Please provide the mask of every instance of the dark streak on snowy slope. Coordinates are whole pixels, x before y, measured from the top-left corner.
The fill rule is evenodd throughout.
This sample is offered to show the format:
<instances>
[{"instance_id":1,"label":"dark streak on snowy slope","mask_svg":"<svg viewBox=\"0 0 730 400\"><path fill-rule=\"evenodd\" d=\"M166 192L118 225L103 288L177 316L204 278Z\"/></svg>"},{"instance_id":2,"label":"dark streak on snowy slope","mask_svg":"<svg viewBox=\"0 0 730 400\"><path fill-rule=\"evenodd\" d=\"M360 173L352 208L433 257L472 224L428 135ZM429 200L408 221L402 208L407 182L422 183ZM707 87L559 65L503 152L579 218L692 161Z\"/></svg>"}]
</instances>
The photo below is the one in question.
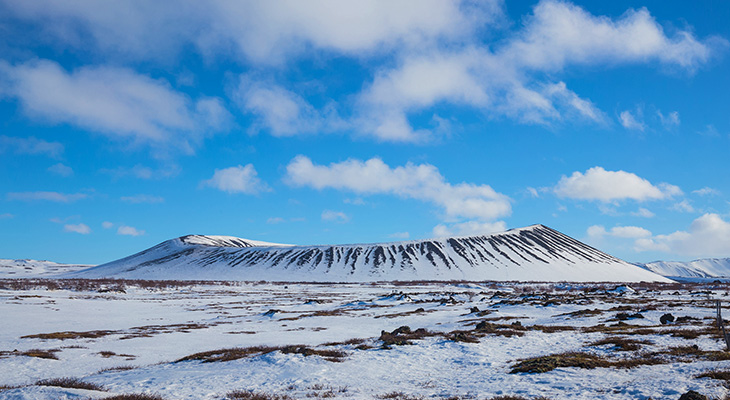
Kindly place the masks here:
<instances>
[{"instance_id":1,"label":"dark streak on snowy slope","mask_svg":"<svg viewBox=\"0 0 730 400\"><path fill-rule=\"evenodd\" d=\"M388 243L355 245L301 246L279 245L223 236L206 236L190 235L168 241L129 257L74 274L86 277L148 277L156 279L206 279L348 281L427 279L440 280L573 280L577 281L604 280L615 281L658 280L662 278L609 255L543 225L536 225L491 235Z\"/></svg>"}]
</instances>

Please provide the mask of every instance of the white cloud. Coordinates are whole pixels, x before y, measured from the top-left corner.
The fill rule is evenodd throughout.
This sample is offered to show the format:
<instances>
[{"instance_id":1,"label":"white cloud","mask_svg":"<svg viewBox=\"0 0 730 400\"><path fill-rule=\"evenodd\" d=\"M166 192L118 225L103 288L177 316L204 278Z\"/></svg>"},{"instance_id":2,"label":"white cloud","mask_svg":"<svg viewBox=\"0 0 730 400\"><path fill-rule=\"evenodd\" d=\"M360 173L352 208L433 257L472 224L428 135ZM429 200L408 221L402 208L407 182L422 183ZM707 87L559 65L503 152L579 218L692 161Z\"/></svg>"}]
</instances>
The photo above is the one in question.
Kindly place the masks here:
<instances>
[{"instance_id":1,"label":"white cloud","mask_svg":"<svg viewBox=\"0 0 730 400\"><path fill-rule=\"evenodd\" d=\"M201 183L204 186L212 187L228 193L235 193L256 194L272 190L265 183L258 178L256 170L252 164L248 164L244 166L239 165L235 167L231 167L223 169L216 169L212 178Z\"/></svg>"},{"instance_id":2,"label":"white cloud","mask_svg":"<svg viewBox=\"0 0 730 400\"><path fill-rule=\"evenodd\" d=\"M567 2L544 0L535 5L532 16L527 18L523 30L517 33L517 38L504 50L509 57L525 67L540 70L559 70L570 64L606 64L659 62L663 64L676 66L692 71L709 59L716 38L702 44L690 31L678 31L671 37L667 36L661 27L647 9L629 10L617 19L592 15L581 8Z\"/></svg>"},{"instance_id":3,"label":"white cloud","mask_svg":"<svg viewBox=\"0 0 730 400\"><path fill-rule=\"evenodd\" d=\"M87 234L91 233L91 229L86 225L82 223L78 223L80 224L68 224L64 225L64 231L66 232L70 232L82 234Z\"/></svg>"},{"instance_id":4,"label":"white cloud","mask_svg":"<svg viewBox=\"0 0 730 400\"><path fill-rule=\"evenodd\" d=\"M507 230L506 225L503 221L490 222L469 221L453 224L440 224L433 228L433 237L468 236L483 235L498 232L502 232Z\"/></svg>"},{"instance_id":5,"label":"white cloud","mask_svg":"<svg viewBox=\"0 0 730 400\"><path fill-rule=\"evenodd\" d=\"M286 222L287 221L283 218L279 217L270 217L272 218L268 218L266 222L268 224L278 224Z\"/></svg>"},{"instance_id":6,"label":"white cloud","mask_svg":"<svg viewBox=\"0 0 730 400\"><path fill-rule=\"evenodd\" d=\"M249 76L242 76L237 89L233 92L233 97L242 109L257 116L259 121L251 127L252 131L266 129L274 136L280 137L333 131L343 127L347 124L339 118L333 107L327 107L321 111L316 109L303 98L295 93L275 84L262 82Z\"/></svg>"},{"instance_id":7,"label":"white cloud","mask_svg":"<svg viewBox=\"0 0 730 400\"><path fill-rule=\"evenodd\" d=\"M143 194L139 194L132 196L124 196L120 198L121 201L134 204L149 203L149 204L164 203L164 197Z\"/></svg>"},{"instance_id":8,"label":"white cloud","mask_svg":"<svg viewBox=\"0 0 730 400\"><path fill-rule=\"evenodd\" d=\"M539 198L540 196L540 195L537 189L532 187L527 187L526 192L533 198Z\"/></svg>"},{"instance_id":9,"label":"white cloud","mask_svg":"<svg viewBox=\"0 0 730 400\"><path fill-rule=\"evenodd\" d=\"M666 116L661 113L661 111L657 110L657 115L659 118L661 123L664 127L668 129L674 127L679 126L681 122L680 123L679 112L675 111L668 113Z\"/></svg>"},{"instance_id":10,"label":"white cloud","mask_svg":"<svg viewBox=\"0 0 730 400\"><path fill-rule=\"evenodd\" d=\"M50 142L32 137L12 137L0 135L0 154L7 152L12 152L16 154L45 155L54 158L58 158L64 153L64 147L61 143L55 142Z\"/></svg>"},{"instance_id":11,"label":"white cloud","mask_svg":"<svg viewBox=\"0 0 730 400\"><path fill-rule=\"evenodd\" d=\"M343 223L348 222L351 218L346 214L344 212L331 210L324 210L321 215L321 219L324 221Z\"/></svg>"},{"instance_id":12,"label":"white cloud","mask_svg":"<svg viewBox=\"0 0 730 400\"><path fill-rule=\"evenodd\" d=\"M690 204L688 200L685 199L680 202L674 204L671 208L673 210L681 212L693 213L695 211L694 207Z\"/></svg>"},{"instance_id":13,"label":"white cloud","mask_svg":"<svg viewBox=\"0 0 730 400\"><path fill-rule=\"evenodd\" d=\"M389 234L388 237L394 239L401 240L405 240L409 238L410 237L410 233L408 232L394 232L396 233Z\"/></svg>"},{"instance_id":14,"label":"white cloud","mask_svg":"<svg viewBox=\"0 0 730 400\"><path fill-rule=\"evenodd\" d=\"M88 198L88 194L78 193L68 194L64 193L44 191L38 191L34 192L17 192L7 193L7 200L30 201L47 201L65 203L69 203Z\"/></svg>"},{"instance_id":15,"label":"white cloud","mask_svg":"<svg viewBox=\"0 0 730 400\"><path fill-rule=\"evenodd\" d=\"M627 129L632 130L645 131L645 124L641 121L636 118L630 111L627 110L620 113L619 118L622 126Z\"/></svg>"},{"instance_id":16,"label":"white cloud","mask_svg":"<svg viewBox=\"0 0 730 400\"><path fill-rule=\"evenodd\" d=\"M180 173L181 169L178 165L170 164L157 168L152 168L138 164L132 167L119 167L111 169L101 169L100 172L111 176L118 179L120 178L131 177L148 180L153 179L160 179L174 177Z\"/></svg>"},{"instance_id":17,"label":"white cloud","mask_svg":"<svg viewBox=\"0 0 730 400\"><path fill-rule=\"evenodd\" d=\"M692 191L693 194L696 194L700 196L715 196L720 195L720 192L716 189L708 187L703 187L703 188L696 190Z\"/></svg>"},{"instance_id":18,"label":"white cloud","mask_svg":"<svg viewBox=\"0 0 730 400\"><path fill-rule=\"evenodd\" d=\"M342 201L346 204L357 205L359 206L366 205L366 204L365 200L360 197L357 197L352 199L348 198L347 198Z\"/></svg>"},{"instance_id":19,"label":"white cloud","mask_svg":"<svg viewBox=\"0 0 730 400\"><path fill-rule=\"evenodd\" d=\"M259 2L234 2L219 0L202 3L191 1L178 2L174 7L142 0L102 5L92 1L39 3L31 2L8 2L5 8L9 14L37 24L38 40L52 38L61 45L84 50L95 48L107 54L150 59L168 59L188 44L194 44L202 54L211 57L218 54L231 55L260 63L275 63L313 49L354 55L391 51L395 48L420 46L440 38L449 40L469 34L501 12L500 1L469 3L428 0L345 2L334 0L317 0L304 3L290 0Z\"/></svg>"},{"instance_id":20,"label":"white cloud","mask_svg":"<svg viewBox=\"0 0 730 400\"><path fill-rule=\"evenodd\" d=\"M665 183L654 185L647 180L629 172L621 171L607 171L601 167L592 167L584 173L576 171L569 177L563 176L553 190L558 196L582 200L596 200L604 202L608 202L631 199L641 202L649 200L660 200L683 194L679 187Z\"/></svg>"},{"instance_id":21,"label":"white cloud","mask_svg":"<svg viewBox=\"0 0 730 400\"><path fill-rule=\"evenodd\" d=\"M100 60L112 55L170 62L184 48L195 48L208 60L230 57L257 67L284 63L304 56L317 61L327 57L350 57L367 66L388 56L386 64L352 101L356 108L340 114L354 116L345 124L330 105L317 110L305 95L272 83L248 86L238 100L245 110L258 116L257 129L266 129L278 137L352 127L357 133L385 141L410 142L428 140L441 130L414 126L408 117L443 103L474 108L490 117L509 117L524 123L548 124L582 120L605 123L605 114L589 100L572 91L556 75L568 67L587 65L657 64L692 72L709 60L726 41L716 37L698 39L690 28L666 33L647 9L631 10L616 18L594 15L565 1L541 0L514 31L491 32L505 26L503 1L452 1L424 0L345 2L335 0L242 2L220 0L205 2L182 1L172 8L156 2L134 1L101 5L89 1L67 2L7 2L4 12L23 21L23 36L36 31L29 39L58 45L62 51L68 48L101 52ZM131 119L109 119L131 107L123 101L121 112L94 102L95 108L105 107L106 113L82 114L74 103L65 108L55 104L39 114L54 121L74 123L118 137L127 135L146 142L183 133L181 142L195 142L202 134L200 126L215 120L214 127L228 118L224 108L214 100L201 100L196 104L158 81L136 76L119 81L119 86L144 81L150 86L166 86L162 92L173 100L168 109L154 110ZM96 100L81 85L81 100ZM80 81L81 70L66 76L66 80ZM120 97L119 89L113 88L112 96ZM484 43L494 36L500 40ZM55 94L46 97L69 98Z\"/></svg>"},{"instance_id":22,"label":"white cloud","mask_svg":"<svg viewBox=\"0 0 730 400\"><path fill-rule=\"evenodd\" d=\"M103 223L102 221L102 227L105 229L110 229L114 227L114 223L108 221L104 221Z\"/></svg>"},{"instance_id":23,"label":"white cloud","mask_svg":"<svg viewBox=\"0 0 730 400\"><path fill-rule=\"evenodd\" d=\"M129 226L121 225L117 230L117 234L121 235L134 236L140 236L145 234L145 230L139 230L133 227Z\"/></svg>"},{"instance_id":24,"label":"white cloud","mask_svg":"<svg viewBox=\"0 0 730 400\"><path fill-rule=\"evenodd\" d=\"M693 221L687 231L679 231L666 235L659 235L649 238L643 238L636 241L636 251L658 251L686 256L699 257L730 257L730 249L728 245L730 241L730 223L725 221L718 214L705 214Z\"/></svg>"},{"instance_id":25,"label":"white cloud","mask_svg":"<svg viewBox=\"0 0 730 400\"><path fill-rule=\"evenodd\" d=\"M651 218L655 216L655 213L654 213L649 210L645 208L639 208L636 212L632 212L631 215L634 216L647 218Z\"/></svg>"},{"instance_id":26,"label":"white cloud","mask_svg":"<svg viewBox=\"0 0 730 400\"><path fill-rule=\"evenodd\" d=\"M47 169L50 172L57 175L64 177L68 177L73 176L74 172L72 168L62 163L57 163Z\"/></svg>"},{"instance_id":27,"label":"white cloud","mask_svg":"<svg viewBox=\"0 0 730 400\"><path fill-rule=\"evenodd\" d=\"M25 113L29 116L53 123L67 123L94 132L102 133L112 138L153 145L160 149L166 149L173 146L181 150L188 151L207 134L224 129L227 112L218 98L202 98L194 102L185 95L174 90L164 80L156 80L127 69L108 67L84 67L69 73L53 61L39 60L13 66L5 63L0 63L0 75L4 75L9 82L8 93L19 100Z\"/></svg>"},{"instance_id":28,"label":"white cloud","mask_svg":"<svg viewBox=\"0 0 730 400\"><path fill-rule=\"evenodd\" d=\"M636 239L641 238L651 237L652 233L648 230L644 228L635 226L617 226L607 230L602 225L593 225L588 228L587 231L588 236L592 238L600 238L604 236L610 236L620 238Z\"/></svg>"},{"instance_id":29,"label":"white cloud","mask_svg":"<svg viewBox=\"0 0 730 400\"><path fill-rule=\"evenodd\" d=\"M450 218L472 218L489 220L509 215L511 211L510 198L493 190L490 186L465 183L449 184L434 165L424 164L416 165L409 163L405 165L392 168L376 157L365 161L352 159L327 166L313 164L309 158L300 155L293 159L287 167L286 181L293 186L306 186L321 190L327 188L350 191L360 195L375 194L388 194L431 202L443 208L446 216Z\"/></svg>"}]
</instances>

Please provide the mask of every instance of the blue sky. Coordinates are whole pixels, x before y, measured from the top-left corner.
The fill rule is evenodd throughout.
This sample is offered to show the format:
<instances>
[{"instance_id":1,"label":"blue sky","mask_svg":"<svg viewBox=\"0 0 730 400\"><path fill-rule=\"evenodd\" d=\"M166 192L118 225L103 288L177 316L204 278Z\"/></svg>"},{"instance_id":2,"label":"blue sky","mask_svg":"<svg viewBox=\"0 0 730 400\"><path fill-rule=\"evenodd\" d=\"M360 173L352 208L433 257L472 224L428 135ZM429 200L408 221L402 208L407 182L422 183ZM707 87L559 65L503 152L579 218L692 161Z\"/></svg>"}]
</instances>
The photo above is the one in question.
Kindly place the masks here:
<instances>
[{"instance_id":1,"label":"blue sky","mask_svg":"<svg viewBox=\"0 0 730 400\"><path fill-rule=\"evenodd\" d=\"M729 4L725 2L633 1L594 2L532 1L449 2L440 0L363 2L312 1L228 2L69 1L0 2L0 258L48 259L60 262L103 263L185 234L220 234L281 243L312 244L374 242L486 233L541 223L630 261L730 257L730 143Z\"/></svg>"}]
</instances>

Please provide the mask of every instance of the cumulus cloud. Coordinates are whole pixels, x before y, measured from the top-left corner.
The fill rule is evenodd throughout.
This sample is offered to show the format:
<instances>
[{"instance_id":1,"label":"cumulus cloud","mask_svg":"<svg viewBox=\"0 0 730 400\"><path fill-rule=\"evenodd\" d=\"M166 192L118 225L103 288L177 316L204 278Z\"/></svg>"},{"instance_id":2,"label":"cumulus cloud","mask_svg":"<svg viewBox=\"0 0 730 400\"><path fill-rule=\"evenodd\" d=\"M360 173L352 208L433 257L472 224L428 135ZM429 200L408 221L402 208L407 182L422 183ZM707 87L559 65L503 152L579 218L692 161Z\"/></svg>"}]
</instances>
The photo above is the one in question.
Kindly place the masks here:
<instances>
[{"instance_id":1,"label":"cumulus cloud","mask_svg":"<svg viewBox=\"0 0 730 400\"><path fill-rule=\"evenodd\" d=\"M667 235L658 235L648 238L643 238L636 241L636 251L658 251L685 256L700 257L730 257L730 249L728 245L730 241L730 222L725 221L722 217L716 214L709 213L701 216L693 221L688 230L675 232Z\"/></svg>"},{"instance_id":2,"label":"cumulus cloud","mask_svg":"<svg viewBox=\"0 0 730 400\"><path fill-rule=\"evenodd\" d=\"M293 186L308 186L319 190L329 188L353 192L359 195L376 194L388 194L431 202L443 208L446 218L470 218L490 220L509 215L511 208L509 197L497 192L489 186L466 183L452 184L447 182L434 165L424 164L417 165L409 163L404 166L392 168L376 157L365 161L351 159L343 162L327 165L315 165L309 158L299 155L287 165L286 181Z\"/></svg>"},{"instance_id":3,"label":"cumulus cloud","mask_svg":"<svg viewBox=\"0 0 730 400\"><path fill-rule=\"evenodd\" d=\"M121 201L133 204L147 203L149 204L164 203L164 197L143 194L140 194L132 196L124 196L120 198Z\"/></svg>"},{"instance_id":4,"label":"cumulus cloud","mask_svg":"<svg viewBox=\"0 0 730 400\"><path fill-rule=\"evenodd\" d=\"M78 223L80 224L68 224L64 225L64 231L66 232L70 232L82 234L86 235L87 234L91 233L91 231L90 227L82 223Z\"/></svg>"},{"instance_id":5,"label":"cumulus cloud","mask_svg":"<svg viewBox=\"0 0 730 400\"><path fill-rule=\"evenodd\" d=\"M252 163L245 166L240 165L223 169L216 169L212 178L201 183L204 186L212 187L228 193L258 194L262 192L271 191L268 185L259 179L256 171Z\"/></svg>"},{"instance_id":6,"label":"cumulus cloud","mask_svg":"<svg viewBox=\"0 0 730 400\"><path fill-rule=\"evenodd\" d=\"M645 129L645 124L637 118L639 117L633 115L630 111L626 110L621 112L619 116L619 120L622 126L627 129L631 130L644 131Z\"/></svg>"},{"instance_id":7,"label":"cumulus cloud","mask_svg":"<svg viewBox=\"0 0 730 400\"><path fill-rule=\"evenodd\" d=\"M88 198L88 195L83 193L76 193L70 194L57 192L41 191L34 192L13 192L7 194L7 200L30 201L47 201L65 203L69 203Z\"/></svg>"},{"instance_id":8,"label":"cumulus cloud","mask_svg":"<svg viewBox=\"0 0 730 400\"><path fill-rule=\"evenodd\" d=\"M603 225L593 225L588 228L587 231L588 236L592 238L600 238L606 236L633 239L650 237L653 234L648 230L644 228L635 226L617 226L607 230Z\"/></svg>"},{"instance_id":9,"label":"cumulus cloud","mask_svg":"<svg viewBox=\"0 0 730 400\"><path fill-rule=\"evenodd\" d=\"M155 2L134 0L124 4L113 3L101 5L92 1L38 3L34 2L4 2L3 13L36 24L39 41L51 38L61 46L84 49L95 48L107 54L148 59L168 59L186 45L193 44L200 52L209 57L222 54L266 64L277 63L311 49L355 55L392 50L397 47L414 47L440 39L448 40L469 34L501 13L501 2L495 0L476 3L446 2L435 0L377 1L346 3L335 0L316 0L305 3L291 0L256 2L234 2L219 0L208 2L182 1L171 7Z\"/></svg>"},{"instance_id":10,"label":"cumulus cloud","mask_svg":"<svg viewBox=\"0 0 730 400\"><path fill-rule=\"evenodd\" d=\"M45 155L52 158L58 158L64 153L64 146L58 142L50 142L33 137L12 137L0 135L0 154L10 152L17 154L42 155Z\"/></svg>"},{"instance_id":11,"label":"cumulus cloud","mask_svg":"<svg viewBox=\"0 0 730 400\"><path fill-rule=\"evenodd\" d=\"M442 103L473 108L489 116L506 117L525 123L548 124L582 120L605 123L605 114L588 99L570 89L556 75L571 66L653 64L692 72L705 63L727 42L717 37L699 38L689 29L666 32L647 9L629 10L617 18L594 15L566 1L541 0L514 31L506 31L497 41L484 43L484 32L506 26L502 0L476 2L427 0L344 2L334 0L245 2L215 1L207 2L181 1L173 9L157 2L137 1L100 5L93 2L1 2L0 15L21 21L16 35L38 32L29 40L49 41L63 49L94 50L108 55L168 61L184 49L194 48L209 61L225 57L257 67L280 64L302 57L346 57L363 60L389 59L354 98L354 109L339 113L353 117L343 126L331 106L315 109L305 95L271 82L249 85L238 95L239 106L259 119L254 129L265 129L278 136L325 131L344 126L382 141L414 142L431 139L438 129L414 125L411 117ZM173 136L186 146L200 138L202 126L218 126L228 118L225 109L217 99L190 100L162 82L122 70L101 67L81 69L70 74L47 62L5 68L26 87L44 78L63 91L42 96L19 85L13 90L28 113L56 122L71 123L110 135L152 142ZM133 84L147 87L150 97L132 98L120 88ZM92 90L97 76L113 77L108 95ZM78 101L66 94L65 86L79 86ZM78 108L82 100L94 106L87 113ZM129 109L142 112L132 118L124 118ZM173 100L156 102L153 97ZM671 125L673 113L666 118Z\"/></svg>"},{"instance_id":12,"label":"cumulus cloud","mask_svg":"<svg viewBox=\"0 0 730 400\"><path fill-rule=\"evenodd\" d=\"M324 210L321 215L321 219L324 221L343 223L348 222L351 218L345 213L340 211L328 210Z\"/></svg>"},{"instance_id":13,"label":"cumulus cloud","mask_svg":"<svg viewBox=\"0 0 730 400\"><path fill-rule=\"evenodd\" d=\"M127 69L101 66L80 68L70 73L53 61L38 60L23 64L13 65L0 62L0 73L9 83L8 94L18 99L26 115L53 123L66 123L94 132L101 133L113 138L139 143L155 145L161 148L172 146L187 152L208 133L223 130L228 113L217 98L200 98L196 102L171 88L167 82L150 78Z\"/></svg>"},{"instance_id":14,"label":"cumulus cloud","mask_svg":"<svg viewBox=\"0 0 730 400\"><path fill-rule=\"evenodd\" d=\"M363 116L359 127L362 132L382 140L397 141L420 141L429 139L432 134L428 129L414 127L409 120L409 115L443 103L471 107L491 116L506 116L524 123L550 124L555 122L584 120L602 124L606 122L606 115L589 100L570 90L564 82L546 80L546 72L553 76L570 65L601 65L610 66L643 63L656 63L692 72L727 42L715 37L700 42L690 31L679 31L669 37L646 9L630 10L618 19L592 15L581 8L563 1L542 0L534 9L532 15L525 19L524 26L508 39L489 48L477 46L469 46L449 51L439 50L429 51L427 57L419 53L406 55L395 67L380 70L371 84L359 95L358 110ZM629 129L644 130L644 124L628 110L620 114L620 122ZM665 122L671 124L678 120L678 115L670 113Z\"/></svg>"},{"instance_id":15,"label":"cumulus cloud","mask_svg":"<svg viewBox=\"0 0 730 400\"><path fill-rule=\"evenodd\" d=\"M110 229L114 227L114 223L108 221L104 221L103 223L102 221L102 227L105 229Z\"/></svg>"},{"instance_id":16,"label":"cumulus cloud","mask_svg":"<svg viewBox=\"0 0 730 400\"><path fill-rule=\"evenodd\" d=\"M232 94L234 99L244 111L253 114L257 117L257 122L251 127L252 131L266 130L274 136L280 137L333 131L345 127L346 123L340 119L333 106L320 110L315 109L307 100L295 93L273 83L266 83L245 75L240 78L239 84Z\"/></svg>"},{"instance_id":17,"label":"cumulus cloud","mask_svg":"<svg viewBox=\"0 0 730 400\"><path fill-rule=\"evenodd\" d=\"M583 200L595 200L603 202L609 202L632 199L641 202L651 200L665 199L682 194L680 188L674 185L663 183L655 185L635 174L623 171L607 171L601 167L592 167L584 173L576 171L569 177L563 176L553 190L555 194L561 197Z\"/></svg>"},{"instance_id":18,"label":"cumulus cloud","mask_svg":"<svg viewBox=\"0 0 730 400\"><path fill-rule=\"evenodd\" d=\"M640 63L652 61L668 65L674 65L691 71L708 60L712 53L714 38L704 43L697 40L690 31L678 31L672 37L668 36L647 9L629 10L617 19L592 15L580 7L563 1L543 0L535 6L532 16L527 18L524 29L518 33L517 37L505 50L510 57L526 67L543 70L558 70L570 64L597 64Z\"/></svg>"},{"instance_id":19,"label":"cumulus cloud","mask_svg":"<svg viewBox=\"0 0 730 400\"><path fill-rule=\"evenodd\" d=\"M475 221L467 221L462 223L450 224L440 224L433 228L433 237L468 236L483 235L498 232L502 232L507 230L506 224L502 221L491 222Z\"/></svg>"},{"instance_id":20,"label":"cumulus cloud","mask_svg":"<svg viewBox=\"0 0 730 400\"><path fill-rule=\"evenodd\" d=\"M121 235L134 236L140 236L145 234L145 230L139 230L135 228L130 226L122 225L117 230L117 234Z\"/></svg>"}]
</instances>

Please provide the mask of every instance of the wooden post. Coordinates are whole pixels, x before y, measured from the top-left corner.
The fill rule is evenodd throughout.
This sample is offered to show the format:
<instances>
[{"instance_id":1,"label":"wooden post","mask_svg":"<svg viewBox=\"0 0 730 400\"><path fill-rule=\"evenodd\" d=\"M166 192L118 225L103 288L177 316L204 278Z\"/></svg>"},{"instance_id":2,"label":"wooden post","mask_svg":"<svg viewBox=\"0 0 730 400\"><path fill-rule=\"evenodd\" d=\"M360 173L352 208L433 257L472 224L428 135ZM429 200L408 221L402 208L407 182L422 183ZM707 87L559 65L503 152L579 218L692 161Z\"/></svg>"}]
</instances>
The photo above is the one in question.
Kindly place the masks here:
<instances>
[{"instance_id":1,"label":"wooden post","mask_svg":"<svg viewBox=\"0 0 730 400\"><path fill-rule=\"evenodd\" d=\"M726 346L727 351L730 351L730 336L726 331L725 325L722 319L721 308L721 301L718 300L717 302L716 300L717 318L718 328L721 330Z\"/></svg>"}]
</instances>

